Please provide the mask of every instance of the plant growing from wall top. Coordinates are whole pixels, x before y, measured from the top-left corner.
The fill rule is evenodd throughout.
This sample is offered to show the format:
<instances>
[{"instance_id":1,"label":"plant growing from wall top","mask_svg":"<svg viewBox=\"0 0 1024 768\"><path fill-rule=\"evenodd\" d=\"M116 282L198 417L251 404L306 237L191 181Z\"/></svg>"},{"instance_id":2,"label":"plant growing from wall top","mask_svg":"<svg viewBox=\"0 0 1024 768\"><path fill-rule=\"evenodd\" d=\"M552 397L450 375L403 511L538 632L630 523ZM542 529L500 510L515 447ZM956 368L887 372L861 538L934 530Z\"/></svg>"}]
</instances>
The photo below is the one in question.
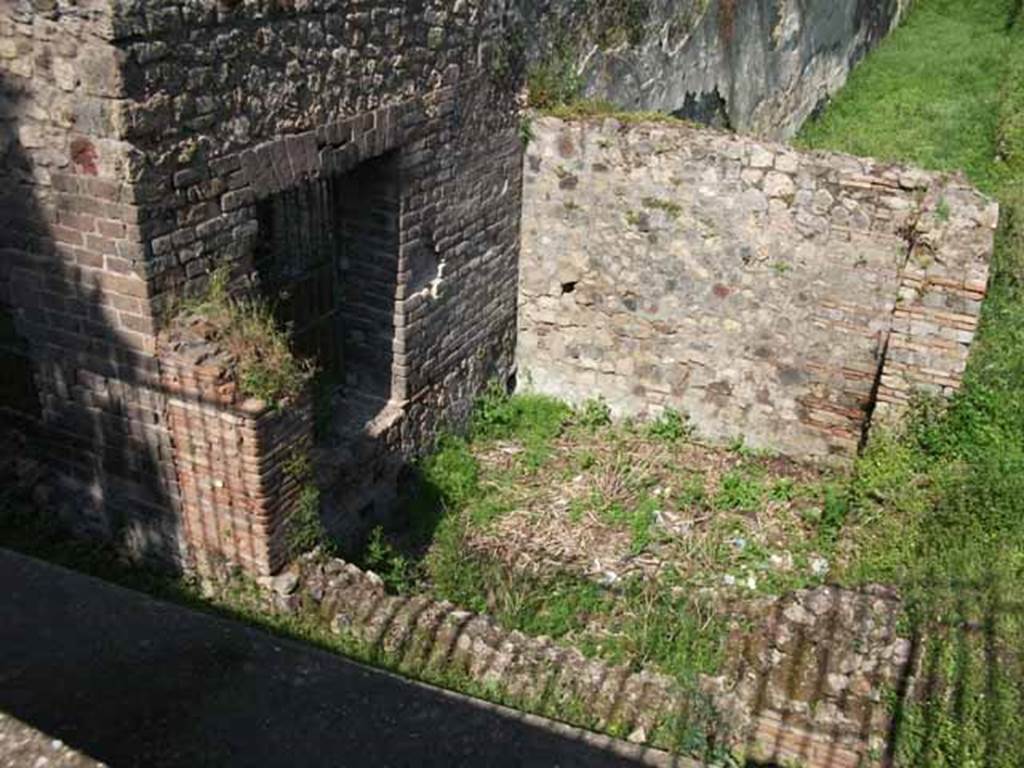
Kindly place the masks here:
<instances>
[{"instance_id":1,"label":"plant growing from wall top","mask_svg":"<svg viewBox=\"0 0 1024 768\"><path fill-rule=\"evenodd\" d=\"M240 393L245 397L258 398L273 406L284 399L296 397L304 390L315 370L310 362L301 360L292 352L287 332L279 327L270 305L260 297L234 297L229 289L230 270L222 266L210 274L207 290L201 297L184 303L179 307L178 316L199 317L207 325L206 337L220 344L233 360L235 378Z\"/></svg>"}]
</instances>

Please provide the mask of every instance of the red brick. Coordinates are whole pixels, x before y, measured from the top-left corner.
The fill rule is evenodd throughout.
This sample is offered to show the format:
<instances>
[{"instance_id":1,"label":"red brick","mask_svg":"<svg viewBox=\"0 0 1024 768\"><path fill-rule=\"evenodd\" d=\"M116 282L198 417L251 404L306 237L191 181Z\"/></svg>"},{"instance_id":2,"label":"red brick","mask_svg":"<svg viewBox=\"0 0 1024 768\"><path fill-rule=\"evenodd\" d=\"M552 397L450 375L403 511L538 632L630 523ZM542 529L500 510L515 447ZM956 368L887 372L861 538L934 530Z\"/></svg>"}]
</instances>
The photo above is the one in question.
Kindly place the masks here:
<instances>
[{"instance_id":1,"label":"red brick","mask_svg":"<svg viewBox=\"0 0 1024 768\"><path fill-rule=\"evenodd\" d=\"M97 231L104 236L115 240L123 238L127 235L125 224L119 221L104 219L97 219Z\"/></svg>"},{"instance_id":2,"label":"red brick","mask_svg":"<svg viewBox=\"0 0 1024 768\"><path fill-rule=\"evenodd\" d=\"M94 216L88 214L76 213L66 210L57 210L57 221L64 226L86 233L95 232L96 220Z\"/></svg>"},{"instance_id":3,"label":"red brick","mask_svg":"<svg viewBox=\"0 0 1024 768\"><path fill-rule=\"evenodd\" d=\"M82 233L76 229L61 225L54 225L51 230L54 239L58 242L74 246L80 246L84 245L84 238Z\"/></svg>"},{"instance_id":4,"label":"red brick","mask_svg":"<svg viewBox=\"0 0 1024 768\"><path fill-rule=\"evenodd\" d=\"M119 316L121 326L131 331L151 335L155 332L154 324L151 317L121 312Z\"/></svg>"},{"instance_id":5,"label":"red brick","mask_svg":"<svg viewBox=\"0 0 1024 768\"><path fill-rule=\"evenodd\" d=\"M85 238L85 246L91 251L105 255L112 255L116 253L114 241L109 238L94 234L88 234Z\"/></svg>"},{"instance_id":6,"label":"red brick","mask_svg":"<svg viewBox=\"0 0 1024 768\"><path fill-rule=\"evenodd\" d=\"M108 271L124 275L134 274L133 264L129 261L116 256L107 255L104 260L105 267Z\"/></svg>"}]
</instances>

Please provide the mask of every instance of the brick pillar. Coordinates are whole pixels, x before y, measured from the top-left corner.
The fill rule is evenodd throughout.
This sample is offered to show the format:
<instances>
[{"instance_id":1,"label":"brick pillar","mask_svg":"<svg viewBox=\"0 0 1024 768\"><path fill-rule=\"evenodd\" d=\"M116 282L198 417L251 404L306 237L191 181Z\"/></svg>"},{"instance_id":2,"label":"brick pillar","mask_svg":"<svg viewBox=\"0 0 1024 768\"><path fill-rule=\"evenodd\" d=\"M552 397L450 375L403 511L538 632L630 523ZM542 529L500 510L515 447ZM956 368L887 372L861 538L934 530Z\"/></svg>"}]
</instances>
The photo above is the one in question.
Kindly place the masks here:
<instances>
[{"instance_id":1,"label":"brick pillar","mask_svg":"<svg viewBox=\"0 0 1024 768\"><path fill-rule=\"evenodd\" d=\"M288 521L296 509L303 480L292 468L294 461L307 455L312 443L312 408L309 396L271 406L260 400L240 398L223 361L204 344L168 343L160 341L161 382L167 394L167 422L172 441L175 469L179 484L184 535L191 567L204 572L235 565L252 575L270 575L281 569L289 560Z\"/></svg>"},{"instance_id":2,"label":"brick pillar","mask_svg":"<svg viewBox=\"0 0 1024 768\"><path fill-rule=\"evenodd\" d=\"M989 261L999 217L998 205L976 192L961 179L942 179L929 189L914 231L915 240L907 261L900 274L899 298L894 310L891 334L878 388L875 423L893 422L902 414L915 391L941 396L950 396L960 388L980 318L989 278Z\"/></svg>"}]
</instances>

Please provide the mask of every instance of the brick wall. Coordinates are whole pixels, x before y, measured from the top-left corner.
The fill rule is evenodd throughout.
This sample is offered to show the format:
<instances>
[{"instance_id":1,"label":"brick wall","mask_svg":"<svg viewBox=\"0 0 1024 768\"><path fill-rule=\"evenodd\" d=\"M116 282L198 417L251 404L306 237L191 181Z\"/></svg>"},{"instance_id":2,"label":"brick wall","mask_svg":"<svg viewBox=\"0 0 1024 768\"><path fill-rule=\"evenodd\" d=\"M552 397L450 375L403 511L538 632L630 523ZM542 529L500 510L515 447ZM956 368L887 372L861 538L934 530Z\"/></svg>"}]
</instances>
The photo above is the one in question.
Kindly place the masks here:
<instances>
[{"instance_id":1,"label":"brick wall","mask_svg":"<svg viewBox=\"0 0 1024 768\"><path fill-rule=\"evenodd\" d=\"M210 1L114 4L91 0L40 5L21 0L0 8L0 76L7 98L2 115L7 228L0 291L31 351L42 407L40 444L61 484L74 480L80 499L68 513L96 533L122 540L139 553L179 563L190 556L178 485L188 461L176 456L168 416L183 407L165 391L156 339L163 319L178 297L202 292L212 269L228 264L240 283L260 285L258 246L274 239L261 229L260 206L333 181L386 154L391 156L397 189L393 251L393 338L382 354L392 356L389 452L400 462L426 448L439 425L462 420L488 377L507 377L512 366L521 167L515 97L519 69L505 54L504 2L471 3L328 0L228 4ZM179 360L166 363L181 375Z\"/></svg>"},{"instance_id":2,"label":"brick wall","mask_svg":"<svg viewBox=\"0 0 1024 768\"><path fill-rule=\"evenodd\" d=\"M173 444L184 541L190 556L189 566L209 574L231 563L257 574L274 573L288 562L290 554L289 524L299 508L298 501L306 478L296 469L310 450L312 435L312 411L307 392L292 402L269 404L261 400L241 397L230 375L231 362L215 344L179 328L161 338L161 381L167 397L166 420Z\"/></svg>"},{"instance_id":3,"label":"brick wall","mask_svg":"<svg viewBox=\"0 0 1024 768\"><path fill-rule=\"evenodd\" d=\"M900 274L900 287L887 348L886 361L879 380L875 418L883 420L898 416L915 391L948 396L959 387L980 318L982 303L986 294L991 241L978 235L979 222L984 231L994 220L994 211L979 211L977 194L966 183L949 183L940 190L933 189L923 202L912 240L909 256Z\"/></svg>"},{"instance_id":4,"label":"brick wall","mask_svg":"<svg viewBox=\"0 0 1024 768\"><path fill-rule=\"evenodd\" d=\"M0 296L32 358L39 409L33 416L33 447L46 461L61 492L53 495L68 522L85 532L116 538L136 553L171 562L181 559L178 525L169 512L177 492L173 474L162 471L172 460L159 389L145 241L140 225L144 212L134 182L143 161L138 151L122 139L127 100L123 56L113 43L114 33L105 3L94 1L40 4L16 0L0 7L0 175L2 179Z\"/></svg>"},{"instance_id":5,"label":"brick wall","mask_svg":"<svg viewBox=\"0 0 1024 768\"><path fill-rule=\"evenodd\" d=\"M945 394L959 386L986 286L997 208L961 180L839 155L799 153L791 148L674 124L621 125L615 120L566 123L548 117L535 121L526 160L518 361L525 385L577 401L602 394L618 414L654 414L669 406L688 413L701 433L722 440L742 436L751 444L802 456L848 456L856 450L877 403L905 402L915 387Z\"/></svg>"}]
</instances>

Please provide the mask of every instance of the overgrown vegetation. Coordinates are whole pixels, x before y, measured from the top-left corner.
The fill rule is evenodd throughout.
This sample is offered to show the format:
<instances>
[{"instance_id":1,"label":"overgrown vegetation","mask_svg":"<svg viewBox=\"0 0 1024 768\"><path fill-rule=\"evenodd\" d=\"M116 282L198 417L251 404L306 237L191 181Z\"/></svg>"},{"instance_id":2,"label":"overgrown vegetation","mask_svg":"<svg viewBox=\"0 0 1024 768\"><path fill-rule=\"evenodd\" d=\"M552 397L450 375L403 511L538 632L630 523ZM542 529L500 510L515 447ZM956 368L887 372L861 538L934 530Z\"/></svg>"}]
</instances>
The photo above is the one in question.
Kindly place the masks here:
<instances>
[{"instance_id":1,"label":"overgrown vegetation","mask_svg":"<svg viewBox=\"0 0 1024 768\"><path fill-rule=\"evenodd\" d=\"M223 346L234 362L237 383L242 396L262 399L271 404L300 393L312 376L312 366L297 357L291 349L287 332L280 327L270 304L261 298L233 296L229 288L230 271L221 267L210 274L206 292L199 298L182 302L177 308L177 315L199 317L208 336Z\"/></svg>"},{"instance_id":2,"label":"overgrown vegetation","mask_svg":"<svg viewBox=\"0 0 1024 768\"><path fill-rule=\"evenodd\" d=\"M536 97L530 80L529 104L544 114L567 121L592 118L612 118L626 125L636 124L657 123L671 125L694 125L693 122L667 113L650 111L625 110L609 101L583 98L576 91L562 100L548 98L545 94L551 92L546 90L537 91L542 95Z\"/></svg>"},{"instance_id":3,"label":"overgrown vegetation","mask_svg":"<svg viewBox=\"0 0 1024 768\"><path fill-rule=\"evenodd\" d=\"M529 394L510 396L493 386L479 402L467 438L447 436L419 467L420 483L408 498L409 532L391 539L376 531L364 559L394 591L427 591L470 609L488 612L508 628L553 637L614 663L657 670L672 676L691 693L694 704L685 722L674 723L669 746L720 758L722 735L711 707L697 685L699 676L716 672L723 658L725 635L724 602L821 582L834 539L835 528L843 522L832 509L833 480L827 473L750 450L739 441L732 449L713 449L696 444L686 416L670 409L648 422L613 422L608 404L596 398L573 408L553 398ZM655 563L654 569L633 568L637 558ZM545 560L546 546L562 554ZM594 560L604 563L603 570L590 568Z\"/></svg>"},{"instance_id":4,"label":"overgrown vegetation","mask_svg":"<svg viewBox=\"0 0 1024 768\"><path fill-rule=\"evenodd\" d=\"M321 520L321 497L320 492L314 481L314 473L311 459L308 453L300 452L293 455L285 466L285 470L298 486L298 495L295 506L286 522L286 542L291 556L295 557L311 551L319 547L329 552L333 547Z\"/></svg>"},{"instance_id":5,"label":"overgrown vegetation","mask_svg":"<svg viewBox=\"0 0 1024 768\"><path fill-rule=\"evenodd\" d=\"M584 83L577 67L577 54L574 44L566 38L555 44L544 59L529 66L527 70L527 84L529 103L531 107L543 110L553 109L562 105L575 103L581 100Z\"/></svg>"},{"instance_id":6,"label":"overgrown vegetation","mask_svg":"<svg viewBox=\"0 0 1024 768\"><path fill-rule=\"evenodd\" d=\"M908 600L909 627L922 637L923 688L894 703L896 763L909 766L1017 766L1024 757L1024 616L1024 275L1024 29L1019 4L1009 0L920 0L907 22L856 71L847 87L819 119L805 128L800 140L806 146L838 149L945 170L965 169L976 185L1001 200L1002 212L989 294L962 392L947 406L922 399L902 430L875 436L857 467L849 517L838 536L847 556L842 576L849 582L885 581L899 584Z\"/></svg>"}]
</instances>

